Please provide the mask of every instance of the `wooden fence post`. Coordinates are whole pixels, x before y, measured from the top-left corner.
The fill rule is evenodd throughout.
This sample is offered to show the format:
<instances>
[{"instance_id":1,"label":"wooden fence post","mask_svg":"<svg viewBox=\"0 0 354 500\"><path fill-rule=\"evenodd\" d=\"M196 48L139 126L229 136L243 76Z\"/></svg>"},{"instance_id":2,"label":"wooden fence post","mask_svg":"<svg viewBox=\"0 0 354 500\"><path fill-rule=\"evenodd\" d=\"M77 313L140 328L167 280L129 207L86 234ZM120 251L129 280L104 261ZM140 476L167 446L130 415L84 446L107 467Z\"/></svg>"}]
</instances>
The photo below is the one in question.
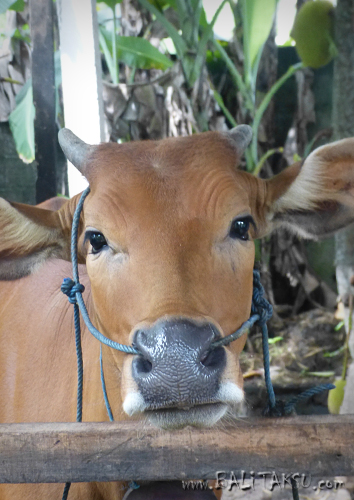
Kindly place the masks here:
<instances>
[{"instance_id":1,"label":"wooden fence post","mask_svg":"<svg viewBox=\"0 0 354 500\"><path fill-rule=\"evenodd\" d=\"M32 55L32 70L33 98L36 111L34 126L35 131L36 161L38 169L38 174L36 188L36 201L38 203L57 195L56 180L56 158L57 128L55 118L55 86L54 53L53 14L53 0L30 0L31 37L33 46Z\"/></svg>"}]
</instances>

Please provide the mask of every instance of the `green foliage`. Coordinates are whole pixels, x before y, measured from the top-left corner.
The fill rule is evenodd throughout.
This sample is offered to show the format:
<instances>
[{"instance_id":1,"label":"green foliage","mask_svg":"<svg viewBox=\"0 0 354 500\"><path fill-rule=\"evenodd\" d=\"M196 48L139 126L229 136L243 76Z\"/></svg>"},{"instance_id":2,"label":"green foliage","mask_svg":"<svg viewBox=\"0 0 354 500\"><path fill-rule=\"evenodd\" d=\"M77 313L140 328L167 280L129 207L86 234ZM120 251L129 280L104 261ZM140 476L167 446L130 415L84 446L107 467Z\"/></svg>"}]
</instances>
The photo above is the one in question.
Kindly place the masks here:
<instances>
[{"instance_id":1,"label":"green foliage","mask_svg":"<svg viewBox=\"0 0 354 500\"><path fill-rule=\"evenodd\" d=\"M0 0L0 14L5 13L14 3L15 5L16 0Z\"/></svg>"},{"instance_id":2,"label":"green foliage","mask_svg":"<svg viewBox=\"0 0 354 500\"><path fill-rule=\"evenodd\" d=\"M16 28L9 34L10 38L17 39L29 44L31 43L30 32L30 30L28 24L24 24L21 28Z\"/></svg>"},{"instance_id":3,"label":"green foliage","mask_svg":"<svg viewBox=\"0 0 354 500\"><path fill-rule=\"evenodd\" d=\"M171 38L176 48L177 53L183 66L183 57L186 52L188 48L185 41L176 28L164 17L163 13L148 0L139 0L140 4L148 10L151 14L155 16L158 21L160 22L167 32L169 37Z\"/></svg>"},{"instance_id":4,"label":"green foliage","mask_svg":"<svg viewBox=\"0 0 354 500\"><path fill-rule=\"evenodd\" d=\"M278 89L301 65L294 66L271 88L257 108L255 102L255 89L258 67L264 44L271 31L277 0L238 0L241 7L243 33L244 67L242 75L238 70L228 54L225 45L214 40L213 27L220 13L227 2L233 9L235 5L232 0L223 0L217 9L211 22L207 23L202 0L139 0L142 6L148 10L152 16L160 22L173 42L184 73L187 85L192 88L202 71L205 64L208 48L213 45L213 51L228 69L242 98L241 103L245 109L243 114L252 117L254 134L251 151L246 151L247 169L258 174L266 157L258 163L257 148L258 140L257 133L263 115L272 97ZM123 0L108 0L99 3L106 5L111 13L101 14L99 33L100 46L106 60L113 83L119 83L119 60L134 69L167 69L173 65L172 61L149 43L146 39L139 37L125 37L117 35L118 20L116 16L116 7ZM32 132L20 133L21 129L18 118L21 108L26 115L22 125L33 123L30 103L31 92L27 86L26 98L19 102L18 106L12 115L12 128L17 133L16 144L20 145L19 153L28 160L34 155L31 139ZM214 97L230 122L235 127L236 122L226 107L220 94L214 89ZM0 0L0 9L21 8L24 0ZM179 30L163 15L166 8L173 8L177 13L179 24ZM29 33L25 30L15 30L12 36L30 43ZM110 22L112 29L106 29Z\"/></svg>"},{"instance_id":5,"label":"green foliage","mask_svg":"<svg viewBox=\"0 0 354 500\"><path fill-rule=\"evenodd\" d=\"M254 89L257 75L258 65L264 44L269 36L273 23L276 7L276 0L242 0L241 5L242 10L243 32L243 46L245 62L244 73L246 82Z\"/></svg>"},{"instance_id":6,"label":"green foliage","mask_svg":"<svg viewBox=\"0 0 354 500\"><path fill-rule=\"evenodd\" d=\"M113 10L115 9L116 5L120 4L124 0L105 0L104 3Z\"/></svg>"},{"instance_id":7,"label":"green foliage","mask_svg":"<svg viewBox=\"0 0 354 500\"><path fill-rule=\"evenodd\" d=\"M30 78L25 84L19 93L16 97L16 107L9 117L9 125L14 139L17 152L20 158L26 163L34 162L35 156L34 125L35 113L35 108L33 102L33 98L32 79ZM56 90L55 94L56 102L56 113L60 121L61 113L58 88L61 82L61 76L60 59L59 50L54 54L55 66L55 84Z\"/></svg>"},{"instance_id":8,"label":"green foliage","mask_svg":"<svg viewBox=\"0 0 354 500\"><path fill-rule=\"evenodd\" d=\"M16 97L16 107L9 117L9 124L15 143L17 151L20 157L24 162L29 163L33 161L35 157L34 132L34 124L35 110L33 102L32 79L29 79Z\"/></svg>"},{"instance_id":9,"label":"green foliage","mask_svg":"<svg viewBox=\"0 0 354 500\"><path fill-rule=\"evenodd\" d=\"M244 65L242 74L238 69L230 57L226 47L218 41L213 40L214 54L221 58L228 69L241 98L242 114L250 116L253 120L252 126L253 132L253 137L250 149L245 154L248 171L258 175L268 155L263 156L259 162L258 157L258 131L262 118L274 95L281 86L298 70L303 67L301 63L290 67L286 73L274 84L264 97L260 104L256 107L256 82L259 63L263 50L264 44L270 34L278 0L238 0L241 8L242 39L243 43ZM237 17L234 1L228 0L234 12L235 21ZM216 96L221 108L225 108L220 102L221 96ZM233 126L234 122L227 116Z\"/></svg>"},{"instance_id":10,"label":"green foliage","mask_svg":"<svg viewBox=\"0 0 354 500\"><path fill-rule=\"evenodd\" d=\"M105 17L102 11L99 12L99 22L99 34L100 48L104 55L112 81L116 85L119 81L119 60L134 69L167 69L173 65L169 58L164 55L147 40L140 37L126 37L117 35L117 28L118 22L115 11L116 5L123 0L108 0L104 2L99 2L108 6L112 12L109 18ZM106 26L108 22L112 22L112 29L108 30Z\"/></svg>"},{"instance_id":11,"label":"green foliage","mask_svg":"<svg viewBox=\"0 0 354 500\"><path fill-rule=\"evenodd\" d=\"M145 69L161 69L163 70L173 66L172 61L151 44L149 41L143 38L123 36L117 36L118 59L120 60L129 66L134 68Z\"/></svg>"},{"instance_id":12,"label":"green foliage","mask_svg":"<svg viewBox=\"0 0 354 500\"><path fill-rule=\"evenodd\" d=\"M16 0L9 8L9 10L12 10L18 12L23 12L24 9L26 4L25 4L24 0Z\"/></svg>"},{"instance_id":13,"label":"green foliage","mask_svg":"<svg viewBox=\"0 0 354 500\"><path fill-rule=\"evenodd\" d=\"M344 325L345 327L345 323L343 319L342 321L341 321L336 325L335 330L336 332L340 330Z\"/></svg>"},{"instance_id":14,"label":"green foliage","mask_svg":"<svg viewBox=\"0 0 354 500\"><path fill-rule=\"evenodd\" d=\"M150 4L151 4L155 7L161 11L162 11L166 8L171 7L175 9L176 10L177 9L176 0L148 0Z\"/></svg>"},{"instance_id":15,"label":"green foliage","mask_svg":"<svg viewBox=\"0 0 354 500\"><path fill-rule=\"evenodd\" d=\"M234 118L229 111L225 105L223 100L220 94L215 90L214 89L213 93L215 100L216 101L226 117L233 127L237 127L237 123Z\"/></svg>"},{"instance_id":16,"label":"green foliage","mask_svg":"<svg viewBox=\"0 0 354 500\"><path fill-rule=\"evenodd\" d=\"M298 13L295 20L291 35L296 42L296 49L300 58L305 66L309 66L313 68L318 68L330 62L337 53L333 38L334 28L334 8L332 2L325 0L313 0L303 4Z\"/></svg>"},{"instance_id":17,"label":"green foliage","mask_svg":"<svg viewBox=\"0 0 354 500\"><path fill-rule=\"evenodd\" d=\"M116 36L117 34L117 27L116 6L118 2L115 2L115 0L109 0L108 3L104 2L105 6L106 4L112 12L112 16L113 26L111 30L111 50L108 49L106 41L100 32L100 43L101 49L104 53L111 77L114 84L117 84L119 80L119 69L118 65L117 42Z\"/></svg>"},{"instance_id":18,"label":"green foliage","mask_svg":"<svg viewBox=\"0 0 354 500\"><path fill-rule=\"evenodd\" d=\"M354 299L352 295L349 298L349 308L348 325L346 334L346 338L344 346L333 353L327 353L327 357L332 357L337 354L342 350L344 350L344 354L341 378L335 380L334 385L335 385L335 389L330 390L328 396L328 409L331 414L339 414L342 403L343 402L346 384L346 379L347 369L349 357L349 339L352 331L353 323L353 315ZM345 325L344 320L336 326L335 330L337 331Z\"/></svg>"},{"instance_id":19,"label":"green foliage","mask_svg":"<svg viewBox=\"0 0 354 500\"><path fill-rule=\"evenodd\" d=\"M270 90L267 93L258 107L255 112L253 124L252 126L253 130L253 136L251 146L251 168L250 170L258 175L260 171L260 168L257 168L258 158L257 148L258 142L258 131L263 115L271 101L272 98L279 88L297 71L303 67L303 63L299 63L289 67L286 73L274 83Z\"/></svg>"},{"instance_id":20,"label":"green foliage","mask_svg":"<svg viewBox=\"0 0 354 500\"><path fill-rule=\"evenodd\" d=\"M132 68L145 69L166 69L172 66L173 64L170 59L163 54L148 41L146 39L138 37L127 37L116 35L117 59L123 62ZM113 72L113 65L117 63L113 60L113 52L112 35L107 29L100 25L100 44L105 56L108 67Z\"/></svg>"},{"instance_id":21,"label":"green foliage","mask_svg":"<svg viewBox=\"0 0 354 500\"><path fill-rule=\"evenodd\" d=\"M24 10L25 4L24 0L0 0L0 14L4 13L8 10L13 10L17 12L21 12Z\"/></svg>"},{"instance_id":22,"label":"green foliage","mask_svg":"<svg viewBox=\"0 0 354 500\"><path fill-rule=\"evenodd\" d=\"M208 43L213 37L213 27L220 12L228 0L224 0L218 8L210 24L207 23L202 3L202 0L175 0L172 5L168 2L176 11L178 15L180 29L181 33L169 22L160 9L155 6L156 2L152 2L149 0L139 0L142 6L146 8L162 25L172 40L175 46L177 54L182 65L187 84L192 87L201 73L205 61Z\"/></svg>"},{"instance_id":23,"label":"green foliage","mask_svg":"<svg viewBox=\"0 0 354 500\"><path fill-rule=\"evenodd\" d=\"M331 414L339 414L340 412L340 408L342 404L344 396L344 392L346 384L346 380L341 379L337 379L334 383L335 387L335 389L330 390L328 394L328 409Z\"/></svg>"},{"instance_id":24,"label":"green foliage","mask_svg":"<svg viewBox=\"0 0 354 500\"><path fill-rule=\"evenodd\" d=\"M268 343L271 345L275 344L283 340L284 338L280 336L276 336L278 337L270 338L268 339Z\"/></svg>"},{"instance_id":25,"label":"green foliage","mask_svg":"<svg viewBox=\"0 0 354 500\"><path fill-rule=\"evenodd\" d=\"M334 351L328 352L324 352L323 355L324 358L330 358L335 357L341 354L342 354L345 349L345 347L344 345Z\"/></svg>"}]
</instances>

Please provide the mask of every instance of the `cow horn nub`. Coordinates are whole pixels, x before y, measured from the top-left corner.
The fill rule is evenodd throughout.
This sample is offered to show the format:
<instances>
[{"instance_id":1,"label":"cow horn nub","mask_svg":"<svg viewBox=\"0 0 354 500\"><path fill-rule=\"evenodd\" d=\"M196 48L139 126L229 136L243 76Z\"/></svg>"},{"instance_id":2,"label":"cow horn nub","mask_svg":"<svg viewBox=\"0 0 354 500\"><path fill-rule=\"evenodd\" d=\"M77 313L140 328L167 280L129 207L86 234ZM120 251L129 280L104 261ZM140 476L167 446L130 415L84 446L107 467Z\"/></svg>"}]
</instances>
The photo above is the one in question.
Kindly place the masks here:
<instances>
[{"instance_id":1,"label":"cow horn nub","mask_svg":"<svg viewBox=\"0 0 354 500\"><path fill-rule=\"evenodd\" d=\"M239 125L233 128L227 132L228 136L232 139L234 143L237 148L239 154L242 155L250 143L252 139L253 131L252 133L252 128L248 125L242 124L244 125Z\"/></svg>"},{"instance_id":2,"label":"cow horn nub","mask_svg":"<svg viewBox=\"0 0 354 500\"><path fill-rule=\"evenodd\" d=\"M64 128L59 131L58 138L61 147L67 159L85 176L85 169L86 161L88 157L93 151L96 147L87 144L76 136L72 131L66 128Z\"/></svg>"}]
</instances>

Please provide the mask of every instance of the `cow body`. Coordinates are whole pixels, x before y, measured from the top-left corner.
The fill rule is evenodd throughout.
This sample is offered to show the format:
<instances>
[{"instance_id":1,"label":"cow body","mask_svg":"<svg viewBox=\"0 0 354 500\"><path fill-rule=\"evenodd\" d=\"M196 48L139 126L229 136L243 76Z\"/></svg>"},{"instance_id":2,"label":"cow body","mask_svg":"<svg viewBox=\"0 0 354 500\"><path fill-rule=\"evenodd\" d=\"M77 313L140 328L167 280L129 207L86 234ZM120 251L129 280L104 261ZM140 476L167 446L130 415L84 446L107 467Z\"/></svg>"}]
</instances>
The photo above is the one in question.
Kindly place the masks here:
<instances>
[{"instance_id":1,"label":"cow body","mask_svg":"<svg viewBox=\"0 0 354 500\"><path fill-rule=\"evenodd\" d=\"M8 403L0 405L0 423L23 422L66 422L75 421L76 415L75 405L77 386L75 343L72 306L60 290L63 276L71 276L71 264L62 260L55 260L44 264L37 272L20 280L3 282L0 291L0 326L2 334L0 338L0 398ZM85 377L84 381L83 416L86 421L104 421L108 419L104 404L100 383L99 350L98 342L82 327L82 341ZM0 485L0 500L29 500L35 498L61 498L64 485ZM90 496L97 489L92 484L88 491L88 485L74 484L70 492L70 499L83 498L103 498ZM119 485L100 485L110 493L106 498L119 498L122 493L120 486ZM88 295L90 288L84 266L80 266L81 280L87 287ZM107 386L111 384L109 365L107 362L106 370ZM114 397L117 392L113 391L111 397L115 408L121 407Z\"/></svg>"},{"instance_id":2,"label":"cow body","mask_svg":"<svg viewBox=\"0 0 354 500\"><path fill-rule=\"evenodd\" d=\"M66 130L62 136L63 150L89 180L91 190L85 202L79 230L78 256L81 263L80 278L86 289L83 295L93 324L106 336L117 342L135 346L141 354L132 356L103 345L102 354L108 396L115 421L130 416L170 430L190 425L212 426L230 412L235 414L243 398L242 381L238 358L245 341L245 335L225 348L212 349L213 340L233 333L249 316L252 296L252 273L254 258L254 239L285 223L304 235L314 237L326 235L354 220L353 140L342 141L312 154L302 167L298 163L270 181L260 180L235 168L250 138L249 129L241 126L230 134L208 133L186 138L119 145L108 144L95 147L85 145ZM78 201L77 196L54 211L0 201L0 241L0 368L0 422L75 421L77 376L72 307L59 289L63 278L70 275L70 231L73 214ZM84 327L82 333L84 368L83 421L108 421L100 380L100 344ZM0 500L12 500L59 497L61 489L58 485L0 485ZM124 497L124 484L103 484L74 485L69 500L110 500Z\"/></svg>"}]
</instances>

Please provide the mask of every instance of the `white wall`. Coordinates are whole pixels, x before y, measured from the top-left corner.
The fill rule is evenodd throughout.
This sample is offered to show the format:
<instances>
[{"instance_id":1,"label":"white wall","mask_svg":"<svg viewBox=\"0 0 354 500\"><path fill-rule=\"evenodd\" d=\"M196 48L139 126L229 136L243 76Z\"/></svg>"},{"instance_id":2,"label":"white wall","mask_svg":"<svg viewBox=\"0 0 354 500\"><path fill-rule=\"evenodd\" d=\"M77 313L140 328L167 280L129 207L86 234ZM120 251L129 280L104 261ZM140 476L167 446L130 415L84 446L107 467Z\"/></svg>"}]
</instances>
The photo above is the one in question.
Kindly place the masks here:
<instances>
[{"instance_id":1,"label":"white wall","mask_svg":"<svg viewBox=\"0 0 354 500\"><path fill-rule=\"evenodd\" d=\"M62 79L64 110L65 126L73 131L76 135L89 144L98 144L104 140L104 129L102 91L101 68L98 40L98 32L96 6L95 0L57 0L59 23ZM75 168L69 162L68 167L69 189L70 197L81 191L87 186L87 182Z\"/></svg>"}]
</instances>

